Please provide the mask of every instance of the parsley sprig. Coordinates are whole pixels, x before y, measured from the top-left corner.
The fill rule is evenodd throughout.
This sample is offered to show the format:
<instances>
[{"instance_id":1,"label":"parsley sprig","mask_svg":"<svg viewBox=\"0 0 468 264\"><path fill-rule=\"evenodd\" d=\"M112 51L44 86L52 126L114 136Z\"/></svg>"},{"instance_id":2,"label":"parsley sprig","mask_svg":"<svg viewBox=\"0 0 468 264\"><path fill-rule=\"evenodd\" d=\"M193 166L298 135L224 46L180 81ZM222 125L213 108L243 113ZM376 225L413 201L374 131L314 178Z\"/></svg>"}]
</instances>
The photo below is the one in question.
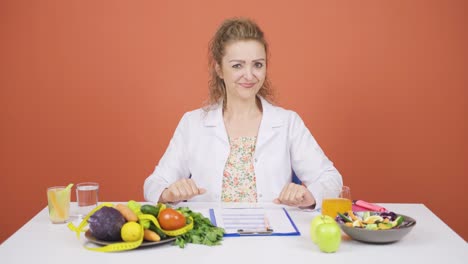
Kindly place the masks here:
<instances>
[{"instance_id":1,"label":"parsley sprig","mask_svg":"<svg viewBox=\"0 0 468 264\"><path fill-rule=\"evenodd\" d=\"M186 233L176 238L175 244L179 246L180 248L184 248L187 243L200 244L209 246L220 245L223 238L224 230L225 229L214 226L209 219L204 216L200 213L194 212L187 207L181 207L177 209L188 219L189 216L193 217L194 225L193 229Z\"/></svg>"}]
</instances>

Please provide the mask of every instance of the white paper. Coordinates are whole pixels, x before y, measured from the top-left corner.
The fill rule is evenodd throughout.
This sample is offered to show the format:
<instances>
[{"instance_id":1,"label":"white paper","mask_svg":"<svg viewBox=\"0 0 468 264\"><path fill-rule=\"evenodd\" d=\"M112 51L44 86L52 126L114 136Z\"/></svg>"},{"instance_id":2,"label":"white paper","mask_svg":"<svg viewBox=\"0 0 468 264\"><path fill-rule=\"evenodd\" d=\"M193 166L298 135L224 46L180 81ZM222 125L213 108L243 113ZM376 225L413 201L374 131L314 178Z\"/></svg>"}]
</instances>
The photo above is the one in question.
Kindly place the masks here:
<instances>
[{"instance_id":1,"label":"white paper","mask_svg":"<svg viewBox=\"0 0 468 264\"><path fill-rule=\"evenodd\" d=\"M274 209L256 208L224 208L220 209L213 209L214 214L217 226L224 228L226 233L229 234L239 233L240 231L249 232L249 231L260 232L266 231L269 229L274 233L281 233L288 234L297 232L292 222L288 216L285 210L278 208Z\"/></svg>"}]
</instances>

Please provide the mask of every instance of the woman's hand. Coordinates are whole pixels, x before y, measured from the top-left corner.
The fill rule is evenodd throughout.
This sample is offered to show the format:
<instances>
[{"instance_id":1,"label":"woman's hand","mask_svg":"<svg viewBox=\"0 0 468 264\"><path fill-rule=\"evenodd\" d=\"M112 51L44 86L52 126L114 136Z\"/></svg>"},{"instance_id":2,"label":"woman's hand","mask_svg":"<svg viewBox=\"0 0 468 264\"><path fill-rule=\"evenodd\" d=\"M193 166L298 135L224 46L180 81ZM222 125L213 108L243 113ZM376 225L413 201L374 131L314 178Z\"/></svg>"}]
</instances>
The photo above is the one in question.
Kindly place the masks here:
<instances>
[{"instance_id":1,"label":"woman's hand","mask_svg":"<svg viewBox=\"0 0 468 264\"><path fill-rule=\"evenodd\" d=\"M280 204L284 204L290 206L303 207L307 207L311 206L315 203L315 199L310 191L304 186L293 183L289 183L284 187L279 196L279 197L274 200L274 203Z\"/></svg>"},{"instance_id":2,"label":"woman's hand","mask_svg":"<svg viewBox=\"0 0 468 264\"><path fill-rule=\"evenodd\" d=\"M192 179L182 179L175 182L162 192L160 199L160 202L177 202L190 199L197 195L203 194L207 191L202 188L198 188L195 183Z\"/></svg>"}]
</instances>

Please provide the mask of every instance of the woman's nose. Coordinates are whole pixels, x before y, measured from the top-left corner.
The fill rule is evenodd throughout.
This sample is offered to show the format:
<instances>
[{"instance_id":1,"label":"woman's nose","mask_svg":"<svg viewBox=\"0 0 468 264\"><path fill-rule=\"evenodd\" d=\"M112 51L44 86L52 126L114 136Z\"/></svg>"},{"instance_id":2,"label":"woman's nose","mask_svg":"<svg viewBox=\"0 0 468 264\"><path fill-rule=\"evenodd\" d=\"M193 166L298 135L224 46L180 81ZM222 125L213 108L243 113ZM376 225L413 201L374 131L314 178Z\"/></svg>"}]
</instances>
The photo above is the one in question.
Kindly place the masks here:
<instances>
[{"instance_id":1,"label":"woman's nose","mask_svg":"<svg viewBox=\"0 0 468 264\"><path fill-rule=\"evenodd\" d=\"M252 80L254 76L253 69L250 67L246 67L245 70L244 74L244 78L248 80Z\"/></svg>"}]
</instances>

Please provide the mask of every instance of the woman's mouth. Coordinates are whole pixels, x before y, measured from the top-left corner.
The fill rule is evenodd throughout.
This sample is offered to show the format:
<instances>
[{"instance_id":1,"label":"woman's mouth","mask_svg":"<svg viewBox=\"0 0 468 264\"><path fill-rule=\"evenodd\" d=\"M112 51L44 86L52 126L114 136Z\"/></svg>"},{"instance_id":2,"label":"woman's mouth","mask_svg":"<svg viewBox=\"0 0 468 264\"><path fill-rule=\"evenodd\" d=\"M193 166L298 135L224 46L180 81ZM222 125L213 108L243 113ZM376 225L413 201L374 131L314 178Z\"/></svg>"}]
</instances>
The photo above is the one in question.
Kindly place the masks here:
<instances>
[{"instance_id":1,"label":"woman's mouth","mask_svg":"<svg viewBox=\"0 0 468 264\"><path fill-rule=\"evenodd\" d=\"M240 83L241 86L245 88L251 88L256 84L254 83Z\"/></svg>"}]
</instances>

